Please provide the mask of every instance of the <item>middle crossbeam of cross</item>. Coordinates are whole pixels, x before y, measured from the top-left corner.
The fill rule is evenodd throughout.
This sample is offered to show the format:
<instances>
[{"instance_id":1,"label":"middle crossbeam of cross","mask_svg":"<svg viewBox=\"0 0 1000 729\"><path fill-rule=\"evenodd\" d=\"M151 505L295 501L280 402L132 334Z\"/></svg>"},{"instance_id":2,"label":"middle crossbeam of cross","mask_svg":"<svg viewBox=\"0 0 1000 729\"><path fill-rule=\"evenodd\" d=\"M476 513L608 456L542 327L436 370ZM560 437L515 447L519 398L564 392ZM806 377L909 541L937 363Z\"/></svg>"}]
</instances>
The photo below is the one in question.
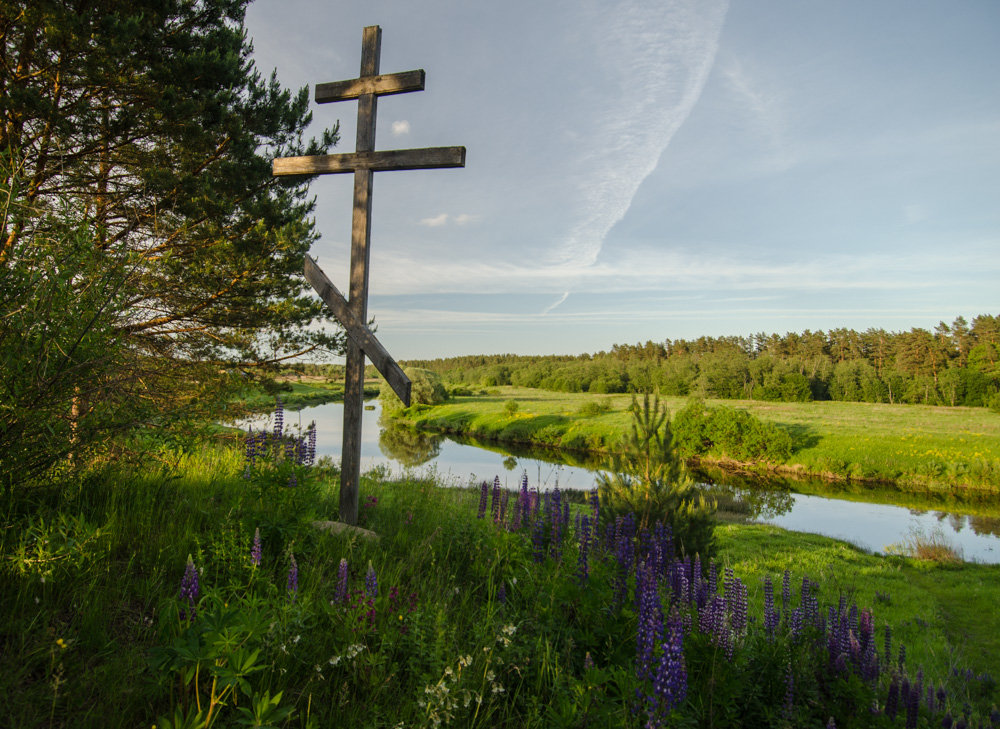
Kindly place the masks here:
<instances>
[{"instance_id":1,"label":"middle crossbeam of cross","mask_svg":"<svg viewBox=\"0 0 1000 729\"><path fill-rule=\"evenodd\" d=\"M372 184L374 171L464 167L466 150L463 146L383 151L374 151L378 96L424 90L425 72L421 70L379 75L381 29L377 26L364 27L360 76L351 80L320 84L315 87L315 102L322 103L358 99L356 149L355 153L278 158L273 161L273 176L354 173L354 194L349 292L349 298L345 298L309 255L305 257L305 276L348 333L345 379L344 428L341 486L341 519L351 524L356 523L359 473L365 356L369 357L405 405L410 403L410 381L366 325L370 250Z\"/></svg>"}]
</instances>

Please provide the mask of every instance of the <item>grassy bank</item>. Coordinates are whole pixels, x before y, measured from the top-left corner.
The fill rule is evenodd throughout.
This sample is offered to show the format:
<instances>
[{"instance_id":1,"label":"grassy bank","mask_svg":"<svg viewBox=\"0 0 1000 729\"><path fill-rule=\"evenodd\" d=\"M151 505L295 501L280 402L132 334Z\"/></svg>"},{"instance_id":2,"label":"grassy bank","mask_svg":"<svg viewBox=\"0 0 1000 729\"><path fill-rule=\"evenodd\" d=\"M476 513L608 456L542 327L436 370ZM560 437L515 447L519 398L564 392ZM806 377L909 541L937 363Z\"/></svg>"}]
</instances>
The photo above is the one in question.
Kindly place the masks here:
<instances>
[{"instance_id":1,"label":"grassy bank","mask_svg":"<svg viewBox=\"0 0 1000 729\"><path fill-rule=\"evenodd\" d=\"M540 561L529 532L498 528L491 518L477 519L478 494L421 481L388 482L374 475L363 478L361 525L378 533L378 541L317 531L311 521L336 515L336 472L300 468L296 486L289 486L292 466L259 461L247 479L241 452L216 447L189 454L160 454L164 464L135 473L105 471L77 484L57 484L7 502L2 536L0 664L0 724L20 727L165 726L214 704L219 727L243 718L242 709L267 713L275 726L512 726L578 726L585 715L593 725L637 727L646 719L630 709L636 690L650 687L636 678L635 576L628 577L624 602L617 601L615 557L593 545L587 585L579 583L579 536L570 523L559 543L553 535ZM677 711L703 726L705 707L735 705L749 717L779 709L786 691L785 660L804 647L788 638L788 613L775 639L761 633L764 575L778 583L789 569L795 607L803 575L817 585L821 612L841 598L873 610L880 652L884 626L891 626L893 653L904 643L909 676L922 667L927 681L945 679L953 711L966 700L985 710L997 698L982 673L1000 674L1000 615L993 609L1000 595L1000 567L969 564L953 567L869 555L841 542L762 526L725 525L718 529L719 592L726 566L746 585L752 622L732 637L738 650L730 661L694 626L685 647L690 697ZM840 687L863 690L849 681L795 675L799 692L793 714L805 725L827 710L841 728L852 725ZM198 573L198 597L191 603L179 593L189 554ZM256 529L261 535L260 565L253 564L251 544ZM347 592L339 592L341 558L347 563ZM711 661L720 683L706 683L706 660ZM952 668L972 669L973 679L953 676ZM876 691L882 701L888 677ZM231 678L235 691L221 694Z\"/></svg>"},{"instance_id":2,"label":"grassy bank","mask_svg":"<svg viewBox=\"0 0 1000 729\"><path fill-rule=\"evenodd\" d=\"M780 403L753 401L709 401L706 405L742 408L764 421L775 423L791 431L796 445L792 456L785 463L720 463L724 466L762 472L774 470L792 475L812 475L830 479L890 483L910 491L945 492L971 490L1000 495L1000 415L981 409L837 402ZM457 398L433 408L410 408L399 417L413 427L501 442L538 444L554 448L614 452L622 433L630 427L629 396L554 393L531 389L506 387L491 389L488 394ZM680 398L664 398L673 413L684 407L686 401Z\"/></svg>"},{"instance_id":3,"label":"grassy bank","mask_svg":"<svg viewBox=\"0 0 1000 729\"><path fill-rule=\"evenodd\" d=\"M331 402L343 402L344 382L331 382L319 379L308 381L286 381L281 383L285 388L276 393L270 393L259 390L243 393L240 398L251 412L272 412L275 406L276 399L280 398L286 409L295 410ZM377 380L366 382L364 390L366 398L377 396L379 391Z\"/></svg>"}]
</instances>

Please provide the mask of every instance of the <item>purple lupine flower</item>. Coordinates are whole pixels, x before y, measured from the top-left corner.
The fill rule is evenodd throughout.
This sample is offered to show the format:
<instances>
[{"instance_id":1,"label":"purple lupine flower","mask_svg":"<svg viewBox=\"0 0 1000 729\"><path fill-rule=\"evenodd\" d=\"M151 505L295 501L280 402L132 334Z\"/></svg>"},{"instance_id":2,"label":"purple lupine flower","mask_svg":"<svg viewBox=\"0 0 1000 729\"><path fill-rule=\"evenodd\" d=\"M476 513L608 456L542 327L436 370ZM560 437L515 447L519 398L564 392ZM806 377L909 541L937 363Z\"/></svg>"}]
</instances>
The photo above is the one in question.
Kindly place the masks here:
<instances>
[{"instance_id":1,"label":"purple lupine flower","mask_svg":"<svg viewBox=\"0 0 1000 729\"><path fill-rule=\"evenodd\" d=\"M562 543L562 532L563 534L562 521L561 492L557 484L550 498L547 503L550 523L552 531L551 538L551 548L557 555Z\"/></svg>"},{"instance_id":2,"label":"purple lupine flower","mask_svg":"<svg viewBox=\"0 0 1000 729\"><path fill-rule=\"evenodd\" d=\"M297 563L294 556L294 553L290 553L290 565L287 578L287 589L291 594L293 603L297 597L298 583L298 570Z\"/></svg>"},{"instance_id":3,"label":"purple lupine flower","mask_svg":"<svg viewBox=\"0 0 1000 729\"><path fill-rule=\"evenodd\" d=\"M736 636L741 636L747 628L748 598L747 588L743 582L738 578L731 576L731 570L727 570L730 574L729 584L726 591L726 599L732 630Z\"/></svg>"},{"instance_id":4,"label":"purple lupine flower","mask_svg":"<svg viewBox=\"0 0 1000 729\"><path fill-rule=\"evenodd\" d=\"M577 573L578 579L581 585L586 585L589 578L589 563L588 559L589 553L590 531L590 518L586 515L582 515L578 529L580 541L578 560L578 568Z\"/></svg>"},{"instance_id":5,"label":"purple lupine flower","mask_svg":"<svg viewBox=\"0 0 1000 729\"><path fill-rule=\"evenodd\" d=\"M341 558L338 568L338 576L335 594L335 602L339 604L345 603L347 599L348 587L348 563L346 558Z\"/></svg>"},{"instance_id":6,"label":"purple lupine flower","mask_svg":"<svg viewBox=\"0 0 1000 729\"><path fill-rule=\"evenodd\" d=\"M906 714L905 723L906 729L916 729L918 718L920 701L923 693L922 684L922 672L919 672L915 681L909 688L909 692L904 693L904 706Z\"/></svg>"},{"instance_id":7,"label":"purple lupine flower","mask_svg":"<svg viewBox=\"0 0 1000 729\"><path fill-rule=\"evenodd\" d=\"M310 425L307 434L307 465L314 465L316 457L317 431L315 420Z\"/></svg>"},{"instance_id":8,"label":"purple lupine flower","mask_svg":"<svg viewBox=\"0 0 1000 729\"><path fill-rule=\"evenodd\" d=\"M884 650L883 654L886 667L890 665L892 655L891 648L891 628L887 623L885 627L884 646Z\"/></svg>"},{"instance_id":9,"label":"purple lupine flower","mask_svg":"<svg viewBox=\"0 0 1000 729\"><path fill-rule=\"evenodd\" d=\"M480 486L480 498L477 518L481 519L484 518L487 509L488 501L488 496L489 486L487 482L483 481Z\"/></svg>"},{"instance_id":10,"label":"purple lupine flower","mask_svg":"<svg viewBox=\"0 0 1000 729\"><path fill-rule=\"evenodd\" d=\"M655 648L662 641L663 623L655 573L643 563L638 567L636 577L637 629L636 674L640 681L654 678L652 662Z\"/></svg>"},{"instance_id":11,"label":"purple lupine flower","mask_svg":"<svg viewBox=\"0 0 1000 729\"><path fill-rule=\"evenodd\" d=\"M252 544L251 553L251 560L254 567L258 567L261 563L262 555L262 546L259 528L256 528Z\"/></svg>"},{"instance_id":12,"label":"purple lupine flower","mask_svg":"<svg viewBox=\"0 0 1000 729\"><path fill-rule=\"evenodd\" d=\"M764 578L764 627L769 640L773 640L775 632L780 621L779 616L775 609L774 600L774 591L773 584L769 575Z\"/></svg>"},{"instance_id":13,"label":"purple lupine flower","mask_svg":"<svg viewBox=\"0 0 1000 729\"><path fill-rule=\"evenodd\" d=\"M189 617L192 621L196 615L196 603L199 592L199 584L198 571L194 564L192 556L189 553L186 565L180 588L180 596L182 600L186 599L188 603L187 614L183 609L181 612L181 618Z\"/></svg>"},{"instance_id":14,"label":"purple lupine flower","mask_svg":"<svg viewBox=\"0 0 1000 729\"><path fill-rule=\"evenodd\" d=\"M276 440L281 438L283 434L283 420L284 410L282 402L280 398L276 398L276 405L274 415L274 425L273 432Z\"/></svg>"},{"instance_id":15,"label":"purple lupine flower","mask_svg":"<svg viewBox=\"0 0 1000 729\"><path fill-rule=\"evenodd\" d=\"M298 484L297 477L294 471L290 475L288 482L288 488L295 488Z\"/></svg>"},{"instance_id":16,"label":"purple lupine flower","mask_svg":"<svg viewBox=\"0 0 1000 729\"><path fill-rule=\"evenodd\" d=\"M255 464L256 456L256 438L251 426L245 438L245 463L244 478L249 478L251 471Z\"/></svg>"},{"instance_id":17,"label":"purple lupine flower","mask_svg":"<svg viewBox=\"0 0 1000 729\"><path fill-rule=\"evenodd\" d=\"M861 661L861 673L863 680L873 684L877 681L879 673L879 667L878 658L876 653L874 640L869 640L865 646Z\"/></svg>"},{"instance_id":18,"label":"purple lupine flower","mask_svg":"<svg viewBox=\"0 0 1000 729\"><path fill-rule=\"evenodd\" d=\"M906 649L904 644L900 644L899 648L898 663L899 670L902 671L904 667L905 663L906 655Z\"/></svg>"},{"instance_id":19,"label":"purple lupine flower","mask_svg":"<svg viewBox=\"0 0 1000 729\"><path fill-rule=\"evenodd\" d=\"M588 671L594 668L594 663L592 657L589 651L584 654L585 655L583 663L583 667L584 671Z\"/></svg>"},{"instance_id":20,"label":"purple lupine flower","mask_svg":"<svg viewBox=\"0 0 1000 729\"><path fill-rule=\"evenodd\" d=\"M936 713L935 692L933 682L931 682L926 689L926 703L927 709L930 714Z\"/></svg>"},{"instance_id":21,"label":"purple lupine flower","mask_svg":"<svg viewBox=\"0 0 1000 729\"><path fill-rule=\"evenodd\" d=\"M663 717L685 700L687 692L687 676L684 662L683 647L684 632L681 621L674 611L667 622L665 638L661 645L661 654L653 682L653 693L649 701L650 722L654 726L660 726Z\"/></svg>"},{"instance_id":22,"label":"purple lupine flower","mask_svg":"<svg viewBox=\"0 0 1000 729\"><path fill-rule=\"evenodd\" d=\"M491 511L494 523L500 522L500 493L501 489L500 484L499 477L495 476L492 489L491 507Z\"/></svg>"},{"instance_id":23,"label":"purple lupine flower","mask_svg":"<svg viewBox=\"0 0 1000 729\"><path fill-rule=\"evenodd\" d=\"M533 558L535 562L542 562L545 557L545 524L542 515L536 513L532 527Z\"/></svg>"},{"instance_id":24,"label":"purple lupine flower","mask_svg":"<svg viewBox=\"0 0 1000 729\"><path fill-rule=\"evenodd\" d=\"M375 598L378 594L378 582L376 572L371 562L369 561L366 575L365 588L365 593L368 598Z\"/></svg>"},{"instance_id":25,"label":"purple lupine flower","mask_svg":"<svg viewBox=\"0 0 1000 729\"><path fill-rule=\"evenodd\" d=\"M943 718L941 724L944 729L950 729L953 727L954 721L949 711Z\"/></svg>"},{"instance_id":26,"label":"purple lupine flower","mask_svg":"<svg viewBox=\"0 0 1000 729\"><path fill-rule=\"evenodd\" d=\"M885 715L894 720L898 711L900 686L894 673L891 679L885 704L884 711Z\"/></svg>"},{"instance_id":27,"label":"purple lupine flower","mask_svg":"<svg viewBox=\"0 0 1000 729\"><path fill-rule=\"evenodd\" d=\"M826 724L826 729L836 729L836 724L833 716L831 716L828 721L827 726Z\"/></svg>"},{"instance_id":28,"label":"purple lupine flower","mask_svg":"<svg viewBox=\"0 0 1000 729\"><path fill-rule=\"evenodd\" d=\"M789 621L789 627L791 636L794 642L801 636L804 626L804 620L805 618L803 609L799 607L793 609Z\"/></svg>"},{"instance_id":29,"label":"purple lupine flower","mask_svg":"<svg viewBox=\"0 0 1000 729\"><path fill-rule=\"evenodd\" d=\"M507 596L506 591L506 587L505 582L501 582L497 590L496 595L496 602L502 605L506 603Z\"/></svg>"}]
</instances>

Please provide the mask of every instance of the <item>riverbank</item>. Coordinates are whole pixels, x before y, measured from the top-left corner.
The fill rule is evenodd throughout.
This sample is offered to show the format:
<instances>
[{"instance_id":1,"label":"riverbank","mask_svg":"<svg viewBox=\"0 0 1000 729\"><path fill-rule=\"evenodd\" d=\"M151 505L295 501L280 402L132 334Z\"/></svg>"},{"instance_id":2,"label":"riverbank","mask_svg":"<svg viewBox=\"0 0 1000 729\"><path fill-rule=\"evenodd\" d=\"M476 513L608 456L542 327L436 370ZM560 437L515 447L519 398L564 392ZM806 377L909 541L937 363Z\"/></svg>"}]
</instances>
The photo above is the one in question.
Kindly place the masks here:
<instances>
[{"instance_id":1,"label":"riverbank","mask_svg":"<svg viewBox=\"0 0 1000 729\"><path fill-rule=\"evenodd\" d=\"M335 471L302 469L295 488L288 488L288 470L260 461L247 479L241 448L208 447L183 454L160 452L160 466L91 474L82 484L54 484L11 506L0 539L1 689L6 697L0 723L18 727L160 725L159 716L196 712L194 665L203 664L200 701L209 704L212 667L239 673L247 660L246 686L257 697L283 695L274 707L294 710L293 723L352 726L433 726L429 703L449 695L482 697L482 712L475 717L457 702L454 726L560 726L559 717L599 710L597 725L640 726L627 701L642 684L634 676L636 633L632 577L626 601L614 607L614 558L592 551L588 589L578 586L579 535L565 541L558 556L537 560L529 533L496 528L492 519L477 519L478 492L438 486L433 480L362 478L361 525L379 534L377 541L316 531L311 522L335 517L338 497ZM953 712L965 701L987 708L996 700L995 685L978 677L1000 674L1000 567L970 564L950 566L872 555L840 541L758 525L720 525L717 531L720 592L726 566L746 587L752 626L737 648L727 683L705 683L705 657L720 655L694 627L685 645L691 701L681 709L692 721L702 706L754 708L762 690L780 706L784 695L789 623L782 622L773 665L763 632L764 577L771 577L779 607L783 572L789 570L793 609L804 577L809 578L823 614L841 598L873 613L880 655L886 625L891 629L892 664L905 644L907 672L946 685ZM196 622L180 612L191 606L178 592L189 555L198 577ZM797 687L795 711L812 712L817 704L805 674ZM338 598L341 558L348 566L348 600ZM222 724L240 718L233 705L218 705ZM239 644L230 651L211 640L222 630ZM261 534L260 565L254 565L254 530ZM822 705L841 725L842 707ZM366 576L378 585L368 603ZM878 697L884 702L887 682L880 682Z\"/></svg>"},{"instance_id":2,"label":"riverbank","mask_svg":"<svg viewBox=\"0 0 1000 729\"><path fill-rule=\"evenodd\" d=\"M741 408L763 421L774 423L791 433L795 447L787 462L741 462L724 458L700 457L702 464L750 474L819 478L842 483L881 485L915 493L954 494L969 500L1000 498L1000 416L984 409L836 402L780 403L754 401L706 401L707 406ZM397 413L396 420L418 429L504 443L540 446L608 455L616 451L622 434L631 427L630 396L555 393L525 388L500 387L475 396L457 397L435 407L418 406ZM674 414L687 404L684 398L662 398Z\"/></svg>"},{"instance_id":3,"label":"riverbank","mask_svg":"<svg viewBox=\"0 0 1000 729\"><path fill-rule=\"evenodd\" d=\"M282 380L280 384L287 388L273 393L257 390L243 393L240 399L250 413L268 413L274 410L277 399L280 398L284 408L290 410L296 410L326 403L343 401L344 382L333 382L320 378L298 378ZM377 396L379 392L378 380L366 380L364 388L365 399Z\"/></svg>"}]
</instances>

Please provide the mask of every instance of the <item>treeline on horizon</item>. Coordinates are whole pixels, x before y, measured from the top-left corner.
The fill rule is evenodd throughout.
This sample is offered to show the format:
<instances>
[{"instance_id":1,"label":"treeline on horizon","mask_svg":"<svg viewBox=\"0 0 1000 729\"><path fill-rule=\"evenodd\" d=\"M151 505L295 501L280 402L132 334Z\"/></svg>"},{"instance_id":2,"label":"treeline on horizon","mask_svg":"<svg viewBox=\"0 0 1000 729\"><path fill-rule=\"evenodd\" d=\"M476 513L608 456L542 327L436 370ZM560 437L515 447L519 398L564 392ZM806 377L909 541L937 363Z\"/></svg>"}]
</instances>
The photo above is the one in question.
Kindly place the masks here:
<instances>
[{"instance_id":1,"label":"treeline on horizon","mask_svg":"<svg viewBox=\"0 0 1000 729\"><path fill-rule=\"evenodd\" d=\"M844 328L812 332L713 337L618 345L595 354L537 356L508 354L463 356L426 360L409 360L403 364L435 371L447 383L489 387L510 385L564 392L618 393L658 391L661 395L781 401L828 400L1000 408L1000 315L979 315L970 322L959 316L950 325L942 322L932 332L919 327L897 333L875 328L860 332Z\"/></svg>"}]
</instances>

